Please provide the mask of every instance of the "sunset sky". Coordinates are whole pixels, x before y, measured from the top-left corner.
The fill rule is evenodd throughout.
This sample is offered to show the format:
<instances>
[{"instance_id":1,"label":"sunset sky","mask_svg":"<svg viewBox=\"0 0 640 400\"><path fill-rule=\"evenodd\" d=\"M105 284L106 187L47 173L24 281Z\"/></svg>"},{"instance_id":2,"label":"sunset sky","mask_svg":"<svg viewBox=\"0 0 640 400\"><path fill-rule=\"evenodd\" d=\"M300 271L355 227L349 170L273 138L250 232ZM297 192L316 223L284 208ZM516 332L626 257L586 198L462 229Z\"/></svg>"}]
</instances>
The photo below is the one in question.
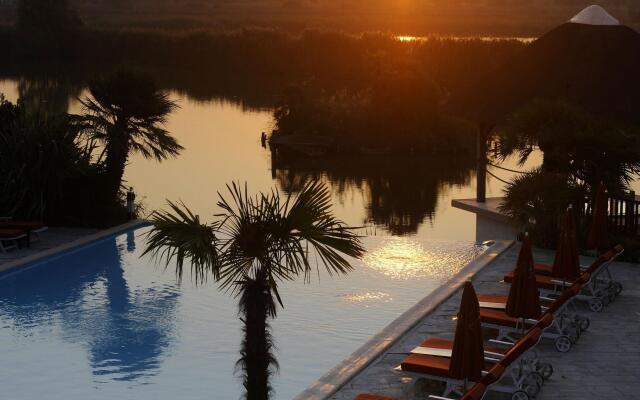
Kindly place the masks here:
<instances>
[{"instance_id":1,"label":"sunset sky","mask_svg":"<svg viewBox=\"0 0 640 400\"><path fill-rule=\"evenodd\" d=\"M468 35L536 36L570 18L586 6L593 4L592 0L367 0L162 0L71 0L87 24L95 26L174 30L204 29L225 30L250 26L271 27L293 30L312 28L336 29L353 32L372 31L385 31L407 35L422 35L434 33ZM640 24L640 2L632 0L604 0L597 2L624 23L638 28ZM0 2L0 24L11 24L11 12L7 11L10 1Z\"/></svg>"}]
</instances>

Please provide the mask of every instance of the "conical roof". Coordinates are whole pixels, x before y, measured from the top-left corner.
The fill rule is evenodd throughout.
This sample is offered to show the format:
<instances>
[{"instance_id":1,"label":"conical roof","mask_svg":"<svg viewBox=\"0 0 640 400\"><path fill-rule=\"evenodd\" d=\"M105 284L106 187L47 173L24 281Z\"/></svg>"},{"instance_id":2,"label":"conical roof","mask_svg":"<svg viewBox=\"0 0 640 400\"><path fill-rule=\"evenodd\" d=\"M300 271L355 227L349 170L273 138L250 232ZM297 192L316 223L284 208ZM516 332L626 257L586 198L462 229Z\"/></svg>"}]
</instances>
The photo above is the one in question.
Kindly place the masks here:
<instances>
[{"instance_id":1,"label":"conical roof","mask_svg":"<svg viewBox=\"0 0 640 400\"><path fill-rule=\"evenodd\" d=\"M620 22L612 16L604 9L600 6L596 5L592 5L584 9L568 22L573 23L591 25L603 25L607 26L616 25L620 25Z\"/></svg>"},{"instance_id":2,"label":"conical roof","mask_svg":"<svg viewBox=\"0 0 640 400\"><path fill-rule=\"evenodd\" d=\"M566 100L591 112L624 121L640 122L640 33L623 25L599 25L569 22L559 26L525 47L518 55L467 88L454 95L450 101L451 110L483 124L492 125L499 123L508 115L537 99ZM604 17L592 10L578 20L587 21L600 20Z\"/></svg>"}]
</instances>

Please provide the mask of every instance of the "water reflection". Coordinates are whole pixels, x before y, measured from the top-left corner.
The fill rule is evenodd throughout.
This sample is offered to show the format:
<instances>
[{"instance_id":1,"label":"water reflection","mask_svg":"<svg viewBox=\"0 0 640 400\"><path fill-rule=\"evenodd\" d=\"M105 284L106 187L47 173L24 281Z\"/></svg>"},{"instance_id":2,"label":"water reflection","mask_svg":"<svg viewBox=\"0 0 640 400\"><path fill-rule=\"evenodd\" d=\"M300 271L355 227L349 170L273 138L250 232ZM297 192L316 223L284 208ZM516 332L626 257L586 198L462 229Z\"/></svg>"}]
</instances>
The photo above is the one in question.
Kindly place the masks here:
<instances>
[{"instance_id":1,"label":"water reflection","mask_svg":"<svg viewBox=\"0 0 640 400\"><path fill-rule=\"evenodd\" d=\"M417 157L395 157L337 156L317 158L303 157L281 148L272 150L272 172L280 187L286 192L298 192L308 180L326 179L339 194L351 187L356 187L363 191L367 202L366 207L367 218L363 223L383 226L393 235L415 234L420 226L425 220L432 221L436 210L441 192L452 185L468 185L472 178L474 169L473 160L467 159L441 159Z\"/></svg>"},{"instance_id":2,"label":"water reflection","mask_svg":"<svg viewBox=\"0 0 640 400\"><path fill-rule=\"evenodd\" d=\"M384 292L378 291L365 291L367 292L362 292L343 295L342 298L344 301L352 303L362 303L366 304L371 303L375 304L378 303L386 303L394 300L393 299L390 294Z\"/></svg>"},{"instance_id":3,"label":"water reflection","mask_svg":"<svg viewBox=\"0 0 640 400\"><path fill-rule=\"evenodd\" d=\"M45 268L35 268L0 279L0 311L3 323L24 337L37 337L41 335L60 335L62 340L71 344L82 344L86 349L92 373L96 381L107 380L131 381L158 373L161 360L173 340L173 326L179 293L172 285L132 285L125 275L122 257L126 247L135 248L135 238L132 233L125 243L117 243L115 239L95 245L89 257L65 257L53 262Z\"/></svg>"},{"instance_id":4,"label":"water reflection","mask_svg":"<svg viewBox=\"0 0 640 400\"><path fill-rule=\"evenodd\" d=\"M76 98L80 94L82 87L74 84L66 80L46 78L29 79L21 78L18 82L18 97L26 106L30 110L39 111L44 110L54 113L63 113L68 111L71 99Z\"/></svg>"},{"instance_id":5,"label":"water reflection","mask_svg":"<svg viewBox=\"0 0 640 400\"><path fill-rule=\"evenodd\" d=\"M208 73L177 73L173 70L167 70L155 68L140 69L155 80L159 87L189 98L196 102L232 102L246 111L257 111L272 108L281 90L287 84L281 79L276 78L269 80L250 75L240 79ZM5 65L0 68L0 80L18 81L18 97L35 107L57 112L66 112L72 100L78 97L91 80L109 72L107 70L83 71L61 71L53 70L47 66L37 67L32 65L26 66L14 66L9 68Z\"/></svg>"},{"instance_id":6,"label":"water reflection","mask_svg":"<svg viewBox=\"0 0 640 400\"><path fill-rule=\"evenodd\" d=\"M379 247L365 254L363 258L364 264L390 278L401 280L406 280L420 278L430 278L439 279L450 275L449 265L459 262L459 255L454 252L448 251L451 245L446 242L442 242L440 247L435 240L427 250L421 243L405 237L389 237Z\"/></svg>"},{"instance_id":7,"label":"water reflection","mask_svg":"<svg viewBox=\"0 0 640 400\"><path fill-rule=\"evenodd\" d=\"M166 199L182 200L205 220L216 212L215 203L218 191L232 180L248 181L254 191L269 191L276 184L286 191L297 191L307 179L324 179L333 189L334 213L351 225L375 225L365 234L378 234L382 228L392 234L416 234L430 238L455 239L474 239L475 215L449 208L450 198L472 198L475 194L472 159L453 159L439 160L433 157L395 158L385 156L327 157L322 159L296 156L282 152L272 152L261 147L261 133L269 130L271 123L271 111L250 111L249 101L243 97L219 98L207 102L193 101L194 92L188 91L189 97L182 97L174 91L170 95L182 106L167 120L167 129L175 135L186 148L181 157L161 164L154 163L137 156L132 157L125 176L128 185L134 186L148 211L166 207ZM30 92L31 99L41 97L50 89L73 97L81 89L58 78L55 83L36 83L37 79L21 78L0 82L0 92L5 92L12 101ZM502 184L495 180L488 183L488 195L501 196ZM67 100L72 113L80 112L77 102ZM203 99L215 96L203 85ZM54 101L57 108L65 107L62 101ZM497 172L502 179L510 179L503 172Z\"/></svg>"}]
</instances>

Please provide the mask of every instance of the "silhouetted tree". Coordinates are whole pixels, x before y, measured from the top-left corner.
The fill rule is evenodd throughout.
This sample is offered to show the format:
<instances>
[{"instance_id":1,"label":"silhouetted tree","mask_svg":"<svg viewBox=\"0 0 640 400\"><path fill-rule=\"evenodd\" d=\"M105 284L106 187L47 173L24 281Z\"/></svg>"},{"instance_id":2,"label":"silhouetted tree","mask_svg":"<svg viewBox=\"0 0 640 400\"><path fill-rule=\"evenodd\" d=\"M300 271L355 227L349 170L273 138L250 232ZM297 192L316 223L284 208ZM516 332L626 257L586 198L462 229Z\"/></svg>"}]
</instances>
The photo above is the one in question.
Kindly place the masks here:
<instances>
[{"instance_id":1,"label":"silhouetted tree","mask_svg":"<svg viewBox=\"0 0 640 400\"><path fill-rule=\"evenodd\" d=\"M109 180L107 194L111 200L117 200L128 157L131 152L138 152L146 158L152 158L158 161L178 155L183 148L169 132L163 128L166 118L177 106L169 97L168 93L157 88L154 82L146 76L127 71L119 71L109 77L95 81L89 88L90 95L81 101L84 108L84 115L77 118L83 129L94 140L101 142L104 146L104 166ZM103 161L101 155L98 162Z\"/></svg>"},{"instance_id":2,"label":"silhouetted tree","mask_svg":"<svg viewBox=\"0 0 640 400\"><path fill-rule=\"evenodd\" d=\"M67 211L65 197L74 198L78 193L73 187L73 182L92 173L90 148L81 145L78 131L70 121L67 114L51 114L29 111L21 103L14 105L0 97L0 163L0 215L6 215L42 219L46 217L58 216Z\"/></svg>"},{"instance_id":3,"label":"silhouetted tree","mask_svg":"<svg viewBox=\"0 0 640 400\"><path fill-rule=\"evenodd\" d=\"M176 260L176 273L181 277L184 261L190 261L192 273L200 283L210 275L225 288L230 288L238 297L244 336L241 348L241 356L237 364L243 371L243 384L247 400L268 400L272 391L270 377L277 366L273 353L268 320L277 316L277 303L283 304L277 289L279 281L292 280L304 273L306 279L312 270L309 249L314 250L320 263L331 273L345 273L353 268L343 256L361 257L363 249L357 236L330 212L331 199L327 190L318 183L305 185L298 195L282 201L277 191L251 197L236 184L229 188L231 202L221 196L218 204L223 210L218 221L210 225L204 224L185 207L169 203L173 212L158 211L152 216L153 225L145 252Z\"/></svg>"},{"instance_id":4,"label":"silhouetted tree","mask_svg":"<svg viewBox=\"0 0 640 400\"><path fill-rule=\"evenodd\" d=\"M19 99L23 106L28 110L36 112L40 111L49 113L60 114L64 114L68 112L70 99L77 96L81 91L83 87L78 84L74 84L66 80L51 78L42 78L38 77L29 79L25 78L20 79L18 86Z\"/></svg>"},{"instance_id":5,"label":"silhouetted tree","mask_svg":"<svg viewBox=\"0 0 640 400\"><path fill-rule=\"evenodd\" d=\"M558 231L558 220L569 204L574 204L579 211L583 206L585 197L588 193L593 193L600 182L604 181L610 193L620 194L628 190L628 186L640 171L640 131L630 123L625 123L588 112L565 101L547 101L539 100L533 102L509 117L506 123L497 129L498 158L503 159L513 154L518 155L521 166L535 150L539 149L543 154L543 161L540 167L515 178L506 187L502 210L523 225L529 225L528 229L538 245L553 247L556 242Z\"/></svg>"},{"instance_id":6,"label":"silhouetted tree","mask_svg":"<svg viewBox=\"0 0 640 400\"><path fill-rule=\"evenodd\" d=\"M510 116L505 124L498 129L498 150L502 158L516 153L523 164L536 148L543 152L542 172L570 175L573 179L583 180L595 188L600 181L606 182L608 189L614 192L624 190L640 171L640 130L631 124L625 124L586 111L565 101L539 101L532 103Z\"/></svg>"}]
</instances>

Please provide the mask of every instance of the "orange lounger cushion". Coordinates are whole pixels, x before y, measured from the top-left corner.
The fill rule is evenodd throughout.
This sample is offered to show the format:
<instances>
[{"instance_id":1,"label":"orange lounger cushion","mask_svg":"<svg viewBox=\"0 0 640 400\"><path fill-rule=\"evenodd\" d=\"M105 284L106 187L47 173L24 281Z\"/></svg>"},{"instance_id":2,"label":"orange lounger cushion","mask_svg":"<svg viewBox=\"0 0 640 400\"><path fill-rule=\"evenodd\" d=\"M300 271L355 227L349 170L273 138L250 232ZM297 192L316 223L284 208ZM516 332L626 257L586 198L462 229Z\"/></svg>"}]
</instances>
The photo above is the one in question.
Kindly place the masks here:
<instances>
[{"instance_id":1,"label":"orange lounger cushion","mask_svg":"<svg viewBox=\"0 0 640 400\"><path fill-rule=\"evenodd\" d=\"M563 287L562 283L561 283L560 279L551 276L541 275L536 275L536 284L538 288L550 290L562 289ZM512 271L505 274L504 278L505 282L509 283L513 283L514 272ZM570 284L574 282L567 281L567 284Z\"/></svg>"},{"instance_id":2,"label":"orange lounger cushion","mask_svg":"<svg viewBox=\"0 0 640 400\"><path fill-rule=\"evenodd\" d=\"M405 358L401 364L401 369L404 371L436 376L443 377L449 377L449 370L450 358L418 354L411 354Z\"/></svg>"},{"instance_id":3,"label":"orange lounger cushion","mask_svg":"<svg viewBox=\"0 0 640 400\"><path fill-rule=\"evenodd\" d=\"M410 372L446 378L450 377L449 369L450 363L450 357L443 357L419 354L411 354L405 358L401 364L402 371ZM485 365L485 370L489 370L494 365L487 362Z\"/></svg>"},{"instance_id":4,"label":"orange lounger cushion","mask_svg":"<svg viewBox=\"0 0 640 400\"><path fill-rule=\"evenodd\" d=\"M353 399L355 400L397 400L397 399L389 397L382 396L369 394L360 394Z\"/></svg>"},{"instance_id":5,"label":"orange lounger cushion","mask_svg":"<svg viewBox=\"0 0 640 400\"><path fill-rule=\"evenodd\" d=\"M478 294L478 299L480 307L489 308L499 309L503 309L506 307L506 303L509 296L504 295Z\"/></svg>"},{"instance_id":6,"label":"orange lounger cushion","mask_svg":"<svg viewBox=\"0 0 640 400\"><path fill-rule=\"evenodd\" d=\"M487 323L501 326L517 328L517 327L521 327L521 322L519 319L508 316L504 311L500 310L485 308L481 308L480 313L481 323ZM524 325L528 327L533 325L532 324L526 323Z\"/></svg>"},{"instance_id":7,"label":"orange lounger cushion","mask_svg":"<svg viewBox=\"0 0 640 400\"><path fill-rule=\"evenodd\" d=\"M425 347L439 349L453 349L453 340L437 338L430 338L423 341L420 345L421 347ZM484 346L484 350L490 352L503 354L507 351L503 348L497 348Z\"/></svg>"},{"instance_id":8,"label":"orange lounger cushion","mask_svg":"<svg viewBox=\"0 0 640 400\"><path fill-rule=\"evenodd\" d=\"M24 231L20 229L8 228L0 228L0 239L12 239L20 237L26 234Z\"/></svg>"},{"instance_id":9,"label":"orange lounger cushion","mask_svg":"<svg viewBox=\"0 0 640 400\"><path fill-rule=\"evenodd\" d=\"M31 231L40 229L45 227L44 223L37 221L0 221L0 228L5 228L3 227L14 229L22 229Z\"/></svg>"},{"instance_id":10,"label":"orange lounger cushion","mask_svg":"<svg viewBox=\"0 0 640 400\"><path fill-rule=\"evenodd\" d=\"M536 274L545 275L549 275L552 273L553 267L552 265L539 263L535 263L534 266L534 270Z\"/></svg>"}]
</instances>

